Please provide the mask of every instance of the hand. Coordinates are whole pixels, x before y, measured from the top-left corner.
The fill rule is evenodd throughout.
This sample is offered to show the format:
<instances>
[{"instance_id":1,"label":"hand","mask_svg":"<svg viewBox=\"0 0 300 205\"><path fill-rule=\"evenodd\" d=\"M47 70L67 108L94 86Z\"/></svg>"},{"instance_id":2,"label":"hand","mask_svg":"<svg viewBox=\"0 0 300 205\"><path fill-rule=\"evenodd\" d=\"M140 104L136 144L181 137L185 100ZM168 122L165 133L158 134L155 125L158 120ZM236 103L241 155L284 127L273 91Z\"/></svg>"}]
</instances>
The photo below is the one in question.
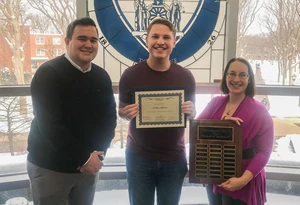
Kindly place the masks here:
<instances>
[{"instance_id":1,"label":"hand","mask_svg":"<svg viewBox=\"0 0 300 205\"><path fill-rule=\"evenodd\" d=\"M95 152L91 153L91 157L90 159L85 165L78 168L79 169L81 173L90 175L94 175L102 168L103 164L103 163L99 158L99 156L103 155L105 153L101 151L97 152Z\"/></svg>"},{"instance_id":2,"label":"hand","mask_svg":"<svg viewBox=\"0 0 300 205\"><path fill-rule=\"evenodd\" d=\"M239 190L246 185L245 181L240 178L232 177L234 178L231 178L221 184L217 185L220 187L224 188L226 190L230 191L234 191Z\"/></svg>"},{"instance_id":3,"label":"hand","mask_svg":"<svg viewBox=\"0 0 300 205\"><path fill-rule=\"evenodd\" d=\"M246 185L253 179L253 175L249 170L245 170L242 176L237 178L235 177L229 179L223 183L217 186L224 188L225 190L234 191L238 190L242 188Z\"/></svg>"},{"instance_id":4,"label":"hand","mask_svg":"<svg viewBox=\"0 0 300 205\"><path fill-rule=\"evenodd\" d=\"M195 106L193 102L191 101L187 101L183 103L181 107L181 108L183 112L183 113L187 114L189 119L193 119L195 117L196 113Z\"/></svg>"},{"instance_id":5,"label":"hand","mask_svg":"<svg viewBox=\"0 0 300 205\"><path fill-rule=\"evenodd\" d=\"M128 120L130 121L135 117L136 117L139 111L139 109L138 104L131 104L127 105L125 107L121 108L122 116Z\"/></svg>"},{"instance_id":6,"label":"hand","mask_svg":"<svg viewBox=\"0 0 300 205\"><path fill-rule=\"evenodd\" d=\"M243 121L241 118L228 116L224 116L223 119L226 120L231 120L235 122L239 125L241 125L241 124Z\"/></svg>"}]
</instances>

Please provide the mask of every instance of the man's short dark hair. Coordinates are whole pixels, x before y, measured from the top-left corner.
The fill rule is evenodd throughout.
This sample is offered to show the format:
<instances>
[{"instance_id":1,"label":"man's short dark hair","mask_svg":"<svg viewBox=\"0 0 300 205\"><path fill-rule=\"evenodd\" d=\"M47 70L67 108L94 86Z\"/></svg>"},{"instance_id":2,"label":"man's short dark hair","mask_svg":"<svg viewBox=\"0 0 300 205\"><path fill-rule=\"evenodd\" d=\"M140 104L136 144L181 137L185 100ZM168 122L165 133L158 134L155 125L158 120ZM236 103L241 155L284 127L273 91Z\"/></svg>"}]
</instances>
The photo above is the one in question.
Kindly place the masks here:
<instances>
[{"instance_id":1,"label":"man's short dark hair","mask_svg":"<svg viewBox=\"0 0 300 205\"><path fill-rule=\"evenodd\" d=\"M229 68L231 64L232 63L236 61L237 61L241 62L247 66L249 77L248 82L249 82L247 87L245 91L245 94L251 97L254 97L256 92L255 80L253 71L251 65L246 59L242 58L232 58L227 64L225 68L220 86L220 90L225 94L229 94L229 90L226 83L226 79Z\"/></svg>"},{"instance_id":2,"label":"man's short dark hair","mask_svg":"<svg viewBox=\"0 0 300 205\"><path fill-rule=\"evenodd\" d=\"M89 17L82 17L84 18L80 18L73 21L68 25L67 29L66 36L68 39L72 39L72 38L74 31L75 27L78 26L94 26L96 28L97 34L98 36L98 30L94 21Z\"/></svg>"},{"instance_id":3,"label":"man's short dark hair","mask_svg":"<svg viewBox=\"0 0 300 205\"><path fill-rule=\"evenodd\" d=\"M164 18L157 18L153 20L149 25L147 29L147 35L148 35L153 25L158 24L164 25L168 27L172 32L175 38L176 36L176 30L174 26L168 19Z\"/></svg>"}]
</instances>

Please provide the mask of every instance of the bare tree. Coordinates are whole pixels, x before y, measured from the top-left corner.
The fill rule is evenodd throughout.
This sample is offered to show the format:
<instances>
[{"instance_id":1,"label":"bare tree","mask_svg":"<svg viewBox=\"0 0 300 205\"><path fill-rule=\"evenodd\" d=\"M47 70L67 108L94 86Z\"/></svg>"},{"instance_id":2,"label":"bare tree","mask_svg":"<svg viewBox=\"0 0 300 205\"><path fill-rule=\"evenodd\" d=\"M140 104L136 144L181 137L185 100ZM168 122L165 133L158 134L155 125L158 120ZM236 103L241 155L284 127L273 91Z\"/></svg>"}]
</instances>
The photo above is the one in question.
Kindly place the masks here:
<instances>
[{"instance_id":1,"label":"bare tree","mask_svg":"<svg viewBox=\"0 0 300 205\"><path fill-rule=\"evenodd\" d=\"M9 48L12 54L12 60L13 68L11 68L16 78L18 84L25 84L24 71L24 47L26 43L27 35L28 33L24 32L24 26L28 21L30 17L25 14L27 9L23 3L22 5L22 0L13 0L15 1L7 0L0 0L0 35L4 37ZM23 114L27 114L26 103L26 97L20 97L20 110Z\"/></svg>"},{"instance_id":2,"label":"bare tree","mask_svg":"<svg viewBox=\"0 0 300 205\"><path fill-rule=\"evenodd\" d=\"M16 149L15 151L14 144L14 138L19 135L21 135L28 132L32 118L20 114L19 109L20 111L20 102L19 97L2 97L0 101L0 131L2 135L7 137L8 141L9 149L11 156L14 156ZM27 105L28 109L32 109L32 105Z\"/></svg>"},{"instance_id":3,"label":"bare tree","mask_svg":"<svg viewBox=\"0 0 300 205\"><path fill-rule=\"evenodd\" d=\"M242 48L243 46L243 57L250 60L265 60L274 61L274 56L273 47L274 47L267 35L263 34L257 34L253 35L245 35L242 39L241 37L240 44Z\"/></svg>"},{"instance_id":4,"label":"bare tree","mask_svg":"<svg viewBox=\"0 0 300 205\"><path fill-rule=\"evenodd\" d=\"M258 12L260 9L262 5L261 5L259 0L250 0L252 1L246 0L240 0L239 3L239 9L238 22L237 41L237 56L239 56L243 57L245 48L247 44L241 42L249 30L249 29L253 23L256 17Z\"/></svg>"},{"instance_id":5,"label":"bare tree","mask_svg":"<svg viewBox=\"0 0 300 205\"><path fill-rule=\"evenodd\" d=\"M0 84L7 85L15 85L17 82L15 76L11 70L9 68L5 67L1 69L0 68L0 73L1 77L0 80Z\"/></svg>"},{"instance_id":6,"label":"bare tree","mask_svg":"<svg viewBox=\"0 0 300 205\"><path fill-rule=\"evenodd\" d=\"M52 24L58 34L60 34L65 35L65 31L69 23L76 18L76 0L27 0L30 5L35 9L36 9L42 13Z\"/></svg>"},{"instance_id":7,"label":"bare tree","mask_svg":"<svg viewBox=\"0 0 300 205\"><path fill-rule=\"evenodd\" d=\"M271 0L263 6L265 7L266 13L260 21L263 26L268 30L268 37L272 42L274 46L274 51L277 57L279 73L278 77L278 81L280 80L280 76L282 76L282 81L285 85L287 77L289 81L289 85L293 83L292 77L293 71L299 63L299 55L300 33L300 0Z\"/></svg>"},{"instance_id":8,"label":"bare tree","mask_svg":"<svg viewBox=\"0 0 300 205\"><path fill-rule=\"evenodd\" d=\"M20 0L10 1L4 0L0 0L0 35L4 37L9 47L9 48L13 55L12 60L14 73L16 77L18 84L24 84L24 64L23 60L24 56L24 46L26 42L26 33L23 32L22 27L25 23L27 19L25 17L25 9Z\"/></svg>"},{"instance_id":9,"label":"bare tree","mask_svg":"<svg viewBox=\"0 0 300 205\"><path fill-rule=\"evenodd\" d=\"M41 14L32 14L31 20L30 31L34 33L49 33L49 30L51 30L51 21L50 21Z\"/></svg>"}]
</instances>

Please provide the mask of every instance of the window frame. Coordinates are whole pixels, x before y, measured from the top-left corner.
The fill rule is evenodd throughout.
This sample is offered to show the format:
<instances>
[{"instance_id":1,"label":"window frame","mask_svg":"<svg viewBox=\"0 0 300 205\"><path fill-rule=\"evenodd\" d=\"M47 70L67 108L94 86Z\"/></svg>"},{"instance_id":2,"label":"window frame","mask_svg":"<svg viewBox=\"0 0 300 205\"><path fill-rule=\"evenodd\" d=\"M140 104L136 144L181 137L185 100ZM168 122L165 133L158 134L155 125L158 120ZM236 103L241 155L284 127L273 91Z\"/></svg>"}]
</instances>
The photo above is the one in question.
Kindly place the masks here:
<instances>
[{"instance_id":1,"label":"window frame","mask_svg":"<svg viewBox=\"0 0 300 205\"><path fill-rule=\"evenodd\" d=\"M52 40L52 44L55 45L61 45L61 38L59 37L53 37Z\"/></svg>"},{"instance_id":2,"label":"window frame","mask_svg":"<svg viewBox=\"0 0 300 205\"><path fill-rule=\"evenodd\" d=\"M46 49L42 48L37 48L36 51L36 55L37 57L46 56Z\"/></svg>"},{"instance_id":3,"label":"window frame","mask_svg":"<svg viewBox=\"0 0 300 205\"><path fill-rule=\"evenodd\" d=\"M267 165L266 168L267 180L292 181L296 182L300 182L300 168L288 166L281 166ZM25 188L29 188L29 181L27 173L16 173L10 174L4 176L0 176L0 191L4 191ZM257 95L269 95L292 96L299 96L300 90L300 86L283 86L261 85L257 85ZM99 179L103 180L126 179L126 170L125 165L121 165L114 165L104 166L101 170L99 175ZM29 84L24 86L0 86L0 97L7 96L30 96L30 88ZM219 83L212 83L208 84L202 83L198 83L196 87L196 94L220 94L219 87ZM114 94L118 94L119 90L118 83L113 83L113 88ZM188 177L188 174L185 176Z\"/></svg>"},{"instance_id":4,"label":"window frame","mask_svg":"<svg viewBox=\"0 0 300 205\"><path fill-rule=\"evenodd\" d=\"M45 38L42 36L36 36L35 38L35 42L37 45L41 45L45 44Z\"/></svg>"}]
</instances>

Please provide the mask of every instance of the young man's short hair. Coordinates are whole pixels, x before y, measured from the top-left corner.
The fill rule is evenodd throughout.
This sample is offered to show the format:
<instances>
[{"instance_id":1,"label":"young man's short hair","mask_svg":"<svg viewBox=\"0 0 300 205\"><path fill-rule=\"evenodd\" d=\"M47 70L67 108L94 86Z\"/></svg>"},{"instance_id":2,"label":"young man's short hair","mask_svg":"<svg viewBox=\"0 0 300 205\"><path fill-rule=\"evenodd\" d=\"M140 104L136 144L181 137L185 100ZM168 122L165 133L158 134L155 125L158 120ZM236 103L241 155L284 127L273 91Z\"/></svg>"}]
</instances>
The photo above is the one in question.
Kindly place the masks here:
<instances>
[{"instance_id":1,"label":"young man's short hair","mask_svg":"<svg viewBox=\"0 0 300 205\"><path fill-rule=\"evenodd\" d=\"M164 25L168 27L172 32L175 38L176 36L176 30L174 26L168 19L164 18L155 18L149 25L147 29L147 35L148 35L153 25L158 24Z\"/></svg>"}]
</instances>

